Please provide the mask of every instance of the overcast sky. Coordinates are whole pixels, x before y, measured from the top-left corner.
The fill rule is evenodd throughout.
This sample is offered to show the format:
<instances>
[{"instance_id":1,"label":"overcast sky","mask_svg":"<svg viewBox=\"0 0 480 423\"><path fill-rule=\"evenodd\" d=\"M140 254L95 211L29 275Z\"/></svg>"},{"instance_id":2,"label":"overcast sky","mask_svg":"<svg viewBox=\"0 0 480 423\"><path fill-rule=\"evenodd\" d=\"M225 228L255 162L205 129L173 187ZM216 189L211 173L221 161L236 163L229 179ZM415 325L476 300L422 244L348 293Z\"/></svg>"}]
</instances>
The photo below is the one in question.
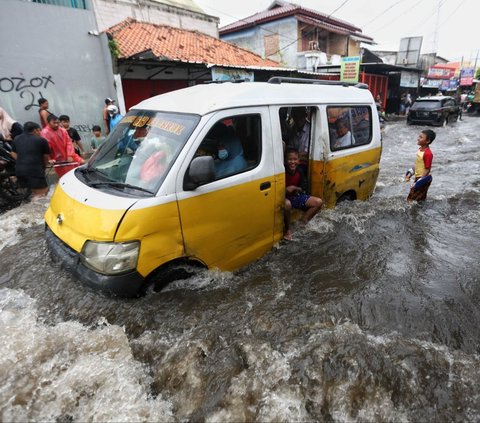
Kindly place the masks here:
<instances>
[{"instance_id":1,"label":"overcast sky","mask_svg":"<svg viewBox=\"0 0 480 423\"><path fill-rule=\"evenodd\" d=\"M293 3L328 14L348 22L362 29L364 34L372 37L378 45L372 46L372 50L399 50L400 38L412 36L423 36L421 53L430 53L436 50L438 55L452 61L471 60L473 66L480 49L480 0L294 0ZM252 15L267 8L274 0L194 0L206 13L220 18L220 27L230 23ZM476 64L480 67L480 55Z\"/></svg>"}]
</instances>

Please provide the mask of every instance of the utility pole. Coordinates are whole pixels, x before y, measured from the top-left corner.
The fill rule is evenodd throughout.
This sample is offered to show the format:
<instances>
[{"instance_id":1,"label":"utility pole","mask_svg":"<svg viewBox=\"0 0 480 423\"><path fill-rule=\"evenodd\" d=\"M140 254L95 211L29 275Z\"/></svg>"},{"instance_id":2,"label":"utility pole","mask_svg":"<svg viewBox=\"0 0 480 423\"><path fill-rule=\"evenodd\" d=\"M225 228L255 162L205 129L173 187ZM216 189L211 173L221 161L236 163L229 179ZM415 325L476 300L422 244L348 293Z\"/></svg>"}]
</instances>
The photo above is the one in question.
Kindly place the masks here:
<instances>
[{"instance_id":1,"label":"utility pole","mask_svg":"<svg viewBox=\"0 0 480 423\"><path fill-rule=\"evenodd\" d=\"M437 14L436 19L434 34L433 43L433 51L436 55L437 54L438 44L439 31L440 21L441 0L438 0Z\"/></svg>"}]
</instances>

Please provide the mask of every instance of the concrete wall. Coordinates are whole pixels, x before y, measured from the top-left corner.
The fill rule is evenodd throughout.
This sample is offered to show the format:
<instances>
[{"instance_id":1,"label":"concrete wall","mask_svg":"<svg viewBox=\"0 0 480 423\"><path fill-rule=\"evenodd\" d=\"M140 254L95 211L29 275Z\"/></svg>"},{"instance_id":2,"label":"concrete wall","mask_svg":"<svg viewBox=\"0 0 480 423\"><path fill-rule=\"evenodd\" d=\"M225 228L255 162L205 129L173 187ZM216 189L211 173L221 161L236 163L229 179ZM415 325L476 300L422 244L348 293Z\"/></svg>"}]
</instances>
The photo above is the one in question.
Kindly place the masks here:
<instances>
[{"instance_id":1,"label":"concrete wall","mask_svg":"<svg viewBox=\"0 0 480 423\"><path fill-rule=\"evenodd\" d=\"M92 0L93 7L97 18L99 30L103 31L129 17L131 17L139 21L148 22L160 25L165 25L188 30L196 30L211 36L218 38L218 28L219 18L204 14L164 4L150 2L147 0L140 2L137 0Z\"/></svg>"},{"instance_id":2,"label":"concrete wall","mask_svg":"<svg viewBox=\"0 0 480 423\"><path fill-rule=\"evenodd\" d=\"M29 120L39 122L38 107L38 98L44 97L49 100L49 110L53 113L70 115L71 124L79 130L83 136L89 135L92 125L102 123L102 113L105 97L116 98L111 61L106 36L94 36L87 33L97 29L93 11L12 0L1 0L2 20L0 27L0 40L7 40L0 50L0 105L16 120L22 123Z\"/></svg>"}]
</instances>

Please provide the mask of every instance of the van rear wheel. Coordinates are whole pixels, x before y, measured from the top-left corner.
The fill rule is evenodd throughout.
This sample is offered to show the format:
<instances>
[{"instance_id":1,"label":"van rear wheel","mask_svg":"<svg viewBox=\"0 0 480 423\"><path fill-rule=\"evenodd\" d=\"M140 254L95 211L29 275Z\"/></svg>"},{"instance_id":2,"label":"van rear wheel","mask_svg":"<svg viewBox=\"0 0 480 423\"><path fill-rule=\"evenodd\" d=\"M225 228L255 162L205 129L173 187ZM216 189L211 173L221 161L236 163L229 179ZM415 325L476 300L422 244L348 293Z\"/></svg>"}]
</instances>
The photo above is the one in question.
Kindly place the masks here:
<instances>
[{"instance_id":1,"label":"van rear wheel","mask_svg":"<svg viewBox=\"0 0 480 423\"><path fill-rule=\"evenodd\" d=\"M338 198L337 203L338 204L345 201L352 201L356 200L356 193L353 191L348 191L344 193Z\"/></svg>"}]
</instances>

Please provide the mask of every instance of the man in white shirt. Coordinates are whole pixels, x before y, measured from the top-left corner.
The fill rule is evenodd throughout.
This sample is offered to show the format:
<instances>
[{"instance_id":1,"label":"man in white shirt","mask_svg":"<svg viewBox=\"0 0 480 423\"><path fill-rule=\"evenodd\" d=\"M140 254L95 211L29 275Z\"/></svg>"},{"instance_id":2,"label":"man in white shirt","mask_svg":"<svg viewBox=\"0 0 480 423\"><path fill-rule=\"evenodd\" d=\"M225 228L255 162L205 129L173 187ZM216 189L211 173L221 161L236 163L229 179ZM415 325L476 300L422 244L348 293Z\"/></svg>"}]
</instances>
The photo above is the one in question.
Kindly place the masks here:
<instances>
[{"instance_id":1,"label":"man in white shirt","mask_svg":"<svg viewBox=\"0 0 480 423\"><path fill-rule=\"evenodd\" d=\"M354 138L349 129L347 121L343 119L336 119L335 126L337 137L334 144L334 148L339 148L349 146L355 143Z\"/></svg>"}]
</instances>

